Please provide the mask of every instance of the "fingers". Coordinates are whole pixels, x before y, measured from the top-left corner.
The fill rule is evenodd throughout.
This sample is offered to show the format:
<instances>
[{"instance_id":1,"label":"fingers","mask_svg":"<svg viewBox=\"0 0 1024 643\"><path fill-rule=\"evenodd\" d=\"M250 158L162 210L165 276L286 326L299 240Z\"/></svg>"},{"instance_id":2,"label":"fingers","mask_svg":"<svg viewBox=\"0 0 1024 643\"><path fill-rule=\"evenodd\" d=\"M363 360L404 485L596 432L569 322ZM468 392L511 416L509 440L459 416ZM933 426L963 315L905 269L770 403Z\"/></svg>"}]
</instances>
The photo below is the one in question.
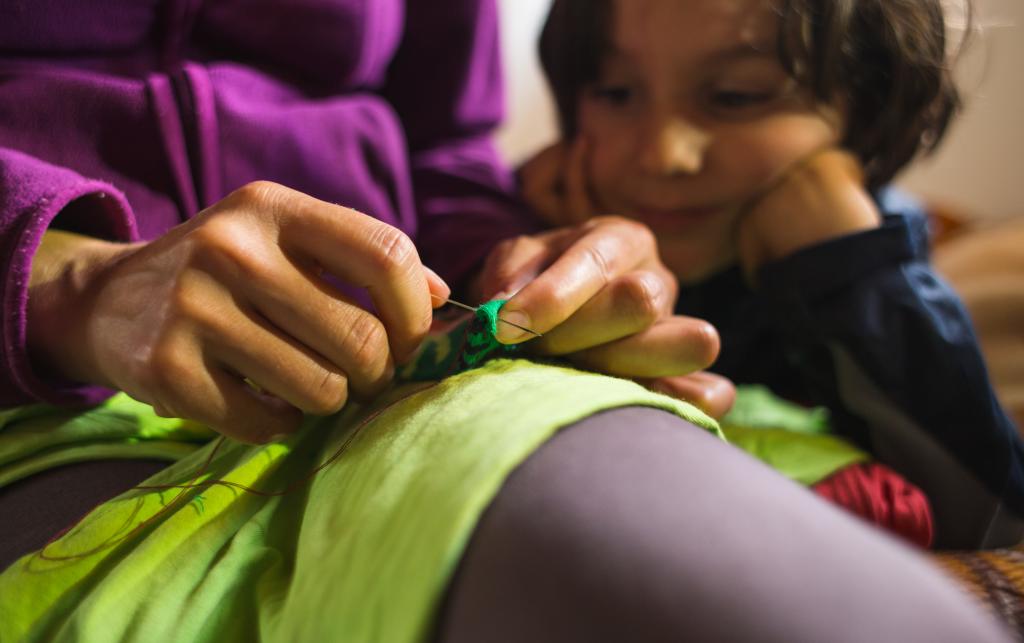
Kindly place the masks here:
<instances>
[{"instance_id":1,"label":"fingers","mask_svg":"<svg viewBox=\"0 0 1024 643\"><path fill-rule=\"evenodd\" d=\"M515 295L503 308L502 316L512 322L544 334L568 319L595 295L621 276L638 268L657 263L657 250L655 240L649 229L639 224L616 217L601 217L577 229L578 238L563 253L552 247L549 254L558 257L547 269ZM516 343L532 337L506 324L499 328L498 340L504 343Z\"/></svg>"},{"instance_id":2,"label":"fingers","mask_svg":"<svg viewBox=\"0 0 1024 643\"><path fill-rule=\"evenodd\" d=\"M332 274L346 282L368 290L381 320L386 328L392 351L398 360L403 360L413 353L428 330L432 319L432 306L429 279L411 239L399 230L376 219L353 210L324 202L280 186L258 183L241 189L256 193L249 198L268 205L279 221L279 244L287 253L319 264Z\"/></svg>"},{"instance_id":3,"label":"fingers","mask_svg":"<svg viewBox=\"0 0 1024 643\"><path fill-rule=\"evenodd\" d=\"M518 292L546 268L568 243L568 238L576 236L568 231L558 231L532 236L522 236L499 243L488 257L482 270L479 282L479 291L482 299L507 298Z\"/></svg>"},{"instance_id":4,"label":"fingers","mask_svg":"<svg viewBox=\"0 0 1024 643\"><path fill-rule=\"evenodd\" d=\"M588 369L628 378L661 378L688 374L706 368L712 364L717 357L720 347L720 341L716 330L708 322L691 318L675 316L662 319L643 331L616 341L577 352L569 356L570 360Z\"/></svg>"},{"instance_id":5,"label":"fingers","mask_svg":"<svg viewBox=\"0 0 1024 643\"><path fill-rule=\"evenodd\" d=\"M351 393L372 395L390 380L395 358L411 354L430 327L434 295L445 299L451 294L442 279L422 265L410 239L396 229L364 215L270 183L260 182L243 187L186 223L132 250L103 272L83 325L83 341L104 367L95 377L155 406L161 413L194 419L241 440L256 441L297 428L302 412L322 414L339 410ZM369 289L377 314L363 310L321 277L323 268L347 283Z\"/></svg>"},{"instance_id":6,"label":"fingers","mask_svg":"<svg viewBox=\"0 0 1024 643\"><path fill-rule=\"evenodd\" d=\"M237 375L226 372L222 367L204 359L200 344L186 333L178 333L174 339L164 342L150 359L153 366L143 384L145 393L134 392L133 396L153 405L157 414L164 417L190 418L234 439L248 443L264 443L295 432L303 421L301 411L285 401L259 392L243 382Z\"/></svg>"},{"instance_id":7,"label":"fingers","mask_svg":"<svg viewBox=\"0 0 1024 643\"><path fill-rule=\"evenodd\" d=\"M530 342L531 352L550 355L563 355L617 340L644 330L661 318L670 314L672 303L670 295L661 278L651 271L635 271L618 278L588 301L567 320L540 338Z\"/></svg>"},{"instance_id":8,"label":"fingers","mask_svg":"<svg viewBox=\"0 0 1024 643\"><path fill-rule=\"evenodd\" d=\"M735 401L736 392L735 387L729 379L719 375L705 371L700 371L689 375L663 378L641 382L650 389L693 404L715 419L722 419L731 409Z\"/></svg>"},{"instance_id":9,"label":"fingers","mask_svg":"<svg viewBox=\"0 0 1024 643\"><path fill-rule=\"evenodd\" d=\"M260 444L280 440L298 431L302 422L302 413L295 407L280 399L262 393L225 371L214 369L209 372L214 393L202 399L203 408L197 408L194 413L177 415L177 417L191 417L214 428L219 432L242 442Z\"/></svg>"},{"instance_id":10,"label":"fingers","mask_svg":"<svg viewBox=\"0 0 1024 643\"><path fill-rule=\"evenodd\" d=\"M362 395L371 395L378 392L391 380L394 371L387 330L381 320L364 310L315 276L299 269L281 254L270 272L258 283L240 283L239 287L258 315L268 321L279 333L261 329L260 321L253 316L237 315L236 323L239 327L227 332L218 329L210 344L246 345L235 358L252 351L252 359L277 364L282 363L280 353L272 357L271 350L284 342L295 351L303 351L325 368L338 371L347 378L353 391ZM245 371L245 375L269 389L269 383L261 376ZM297 402L292 403L309 412L318 412ZM245 340L241 330L246 328L249 339ZM274 391L292 401L293 397ZM340 407L321 412L331 413Z\"/></svg>"},{"instance_id":11,"label":"fingers","mask_svg":"<svg viewBox=\"0 0 1024 643\"><path fill-rule=\"evenodd\" d=\"M324 265L327 270L344 281L368 289L377 313L386 328L391 347L397 360L403 361L415 350L429 329L433 310L428 282L417 252L408 236L396 229L360 213L347 210L344 215L338 217L345 225L329 227L334 235L318 234L313 230L301 237L300 246Z\"/></svg>"},{"instance_id":12,"label":"fingers","mask_svg":"<svg viewBox=\"0 0 1024 643\"><path fill-rule=\"evenodd\" d=\"M231 339L215 336L205 338L209 361L240 379L248 380L261 390L271 394L310 414L327 415L339 411L347 401L349 384L347 374L303 346L296 344L266 325L239 315L240 319L234 324L236 331Z\"/></svg>"}]
</instances>

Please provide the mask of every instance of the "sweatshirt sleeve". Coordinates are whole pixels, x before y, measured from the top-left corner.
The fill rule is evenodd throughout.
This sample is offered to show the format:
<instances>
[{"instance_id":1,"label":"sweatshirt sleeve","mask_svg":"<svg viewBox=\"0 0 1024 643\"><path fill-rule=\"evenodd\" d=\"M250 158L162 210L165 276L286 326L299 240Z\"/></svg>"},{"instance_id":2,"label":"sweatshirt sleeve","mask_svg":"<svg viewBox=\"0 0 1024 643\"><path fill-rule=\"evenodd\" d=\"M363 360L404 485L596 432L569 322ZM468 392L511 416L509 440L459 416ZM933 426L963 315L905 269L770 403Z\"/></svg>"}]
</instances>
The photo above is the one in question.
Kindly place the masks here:
<instances>
[{"instance_id":1,"label":"sweatshirt sleeve","mask_svg":"<svg viewBox=\"0 0 1024 643\"><path fill-rule=\"evenodd\" d=\"M526 212L526 208L516 199L513 175L500 159L490 137L503 117L504 101L498 38L496 9L493 0L408 0L404 39L390 70L386 94L406 127L418 219L417 242L424 261L456 288L465 283L491 250L502 239L536 231L539 225Z\"/></svg>"},{"instance_id":2,"label":"sweatshirt sleeve","mask_svg":"<svg viewBox=\"0 0 1024 643\"><path fill-rule=\"evenodd\" d=\"M993 534L1005 505L1018 515L1024 515L1024 447L1014 425L997 401L968 315L955 293L929 266L927 222L920 212L906 210L885 216L881 228L844 237L802 251L761 270L759 291L768 303L769 321L788 347L792 363L816 389L811 393L832 408L837 428L870 447L879 458L921 486L934 502L940 542L978 542ZM1003 524L1019 523L1012 515ZM944 507L942 498L956 499ZM954 534L958 529L978 532Z\"/></svg>"},{"instance_id":3,"label":"sweatshirt sleeve","mask_svg":"<svg viewBox=\"0 0 1024 643\"><path fill-rule=\"evenodd\" d=\"M67 213L58 220L60 227L111 240L131 241L137 238L134 219L123 194L109 184L83 177L70 170L52 165L12 149L0 147L0 263L2 267L0 289L3 310L0 355L0 408L40 402L64 405L95 404L112 393L105 389L46 379L33 370L26 347L27 326L26 309L33 254L41 243L43 235L60 213Z\"/></svg>"}]
</instances>

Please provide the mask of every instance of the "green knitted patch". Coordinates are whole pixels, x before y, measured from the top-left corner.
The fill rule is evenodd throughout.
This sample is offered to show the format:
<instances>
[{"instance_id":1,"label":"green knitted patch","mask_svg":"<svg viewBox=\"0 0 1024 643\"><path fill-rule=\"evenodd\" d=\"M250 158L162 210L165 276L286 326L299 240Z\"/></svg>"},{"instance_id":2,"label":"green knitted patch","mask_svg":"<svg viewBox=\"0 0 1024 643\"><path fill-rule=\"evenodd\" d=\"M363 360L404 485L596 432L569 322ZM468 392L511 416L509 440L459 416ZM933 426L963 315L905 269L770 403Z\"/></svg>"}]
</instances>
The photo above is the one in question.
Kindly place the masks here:
<instances>
[{"instance_id":1,"label":"green knitted patch","mask_svg":"<svg viewBox=\"0 0 1024 643\"><path fill-rule=\"evenodd\" d=\"M499 312L507 302L507 300L493 300L479 306L476 312L476 318L482 322L486 331L492 339L496 337L497 332L498 314Z\"/></svg>"},{"instance_id":2,"label":"green knitted patch","mask_svg":"<svg viewBox=\"0 0 1024 643\"><path fill-rule=\"evenodd\" d=\"M514 352L518 349L518 345L505 345L499 342L496 337L497 332L498 314L507 300L493 300L478 307L475 316L475 322L470 325L462 355L466 368L474 368L488 359Z\"/></svg>"},{"instance_id":3,"label":"green knitted patch","mask_svg":"<svg viewBox=\"0 0 1024 643\"><path fill-rule=\"evenodd\" d=\"M480 306L475 315L446 333L440 333L429 336L412 362L399 370L399 379L407 381L424 381L441 379L469 369L475 368L496 357L509 356L517 351L519 346L501 344L496 338L499 313L506 300L494 300Z\"/></svg>"}]
</instances>

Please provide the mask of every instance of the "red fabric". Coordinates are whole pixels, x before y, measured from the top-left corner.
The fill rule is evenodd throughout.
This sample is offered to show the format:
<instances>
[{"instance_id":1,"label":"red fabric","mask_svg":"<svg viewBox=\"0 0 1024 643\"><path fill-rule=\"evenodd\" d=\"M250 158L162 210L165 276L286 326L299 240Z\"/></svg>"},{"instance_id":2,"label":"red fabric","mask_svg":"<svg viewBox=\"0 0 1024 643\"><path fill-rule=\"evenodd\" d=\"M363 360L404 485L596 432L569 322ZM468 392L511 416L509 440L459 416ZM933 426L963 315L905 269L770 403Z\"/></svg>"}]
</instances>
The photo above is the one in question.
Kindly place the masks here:
<instances>
[{"instance_id":1,"label":"red fabric","mask_svg":"<svg viewBox=\"0 0 1024 643\"><path fill-rule=\"evenodd\" d=\"M863 463L846 467L812 487L816 493L834 503L922 548L929 548L933 541L933 517L928 500L924 493L896 472L883 465L875 463Z\"/></svg>"}]
</instances>

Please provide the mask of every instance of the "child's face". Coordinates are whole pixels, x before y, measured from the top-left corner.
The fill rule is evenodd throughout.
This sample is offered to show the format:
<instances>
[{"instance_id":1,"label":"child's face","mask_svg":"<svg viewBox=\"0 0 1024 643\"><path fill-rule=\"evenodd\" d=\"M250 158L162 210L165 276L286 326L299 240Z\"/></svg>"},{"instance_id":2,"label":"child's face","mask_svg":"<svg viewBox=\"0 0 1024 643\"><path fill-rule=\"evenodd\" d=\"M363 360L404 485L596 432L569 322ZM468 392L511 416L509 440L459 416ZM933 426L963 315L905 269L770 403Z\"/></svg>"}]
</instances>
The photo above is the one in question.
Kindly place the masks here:
<instances>
[{"instance_id":1,"label":"child's face","mask_svg":"<svg viewBox=\"0 0 1024 643\"><path fill-rule=\"evenodd\" d=\"M658 236L664 261L683 282L698 281L735 260L734 233L739 211L796 162L819 149L839 143L839 119L835 112L816 105L787 75L776 57L777 20L768 0L617 0L610 53L604 63L601 79L580 98L579 126L589 151L588 168L594 195L602 211L630 216L649 225Z\"/></svg>"}]
</instances>

